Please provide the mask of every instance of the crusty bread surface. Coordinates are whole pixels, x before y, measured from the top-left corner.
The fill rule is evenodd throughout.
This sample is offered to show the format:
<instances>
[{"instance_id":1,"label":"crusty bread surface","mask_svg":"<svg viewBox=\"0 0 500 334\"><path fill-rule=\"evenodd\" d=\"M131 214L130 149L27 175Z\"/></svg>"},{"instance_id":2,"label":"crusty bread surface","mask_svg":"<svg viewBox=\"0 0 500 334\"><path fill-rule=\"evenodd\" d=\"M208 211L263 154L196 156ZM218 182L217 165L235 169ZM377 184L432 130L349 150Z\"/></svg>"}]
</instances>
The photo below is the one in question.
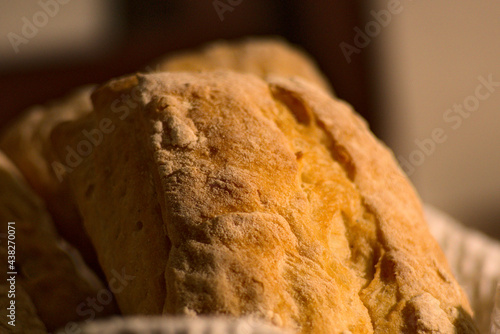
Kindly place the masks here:
<instances>
[{"instance_id":1,"label":"crusty bread surface","mask_svg":"<svg viewBox=\"0 0 500 334\"><path fill-rule=\"evenodd\" d=\"M49 139L52 129L60 123L82 118L92 110L90 95L95 86L89 85L77 89L66 96L39 106L32 107L26 111L0 135L0 147L19 169L35 192L44 200L59 232L66 240L76 247L93 270L100 273L94 250L81 222L81 218L66 180L67 169L60 165ZM301 76L327 90L331 91L329 84L308 55L278 38L261 37L232 42L222 41L211 43L202 49L167 55L160 60L148 66L146 71L199 71L219 68L252 73L264 77L273 73L288 76Z\"/></svg>"},{"instance_id":2,"label":"crusty bread surface","mask_svg":"<svg viewBox=\"0 0 500 334\"><path fill-rule=\"evenodd\" d=\"M253 75L217 71L200 73L168 73L133 75L111 80L93 92L94 112L79 121L58 125L51 137L62 161L67 154L67 145L74 148L86 146L83 132L99 129L106 133L102 142L82 154L83 161L68 176L87 230L106 274L119 271L129 279L116 298L124 314L200 314L253 315L301 333L476 333L467 299L451 273L444 256L427 229L419 199L388 149L375 139L362 119L346 104L305 80L272 76L264 81Z\"/></svg>"}]
</instances>

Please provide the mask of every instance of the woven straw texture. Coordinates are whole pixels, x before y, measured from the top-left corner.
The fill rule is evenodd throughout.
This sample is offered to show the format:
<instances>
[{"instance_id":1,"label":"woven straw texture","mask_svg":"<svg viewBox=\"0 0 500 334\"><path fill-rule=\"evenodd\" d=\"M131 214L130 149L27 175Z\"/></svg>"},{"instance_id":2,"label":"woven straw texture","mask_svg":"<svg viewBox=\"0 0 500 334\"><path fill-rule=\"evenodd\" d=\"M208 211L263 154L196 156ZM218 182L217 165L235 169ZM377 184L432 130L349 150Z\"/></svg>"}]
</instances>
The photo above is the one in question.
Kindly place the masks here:
<instances>
[{"instance_id":1,"label":"woven straw texture","mask_svg":"<svg viewBox=\"0 0 500 334\"><path fill-rule=\"evenodd\" d=\"M499 292L497 292L497 285L500 281L500 243L477 231L467 228L446 214L431 206L425 205L425 213L432 233L443 249L458 281L462 285L468 296L475 314L474 316L481 333L490 333L490 329L493 325L492 311L495 304L495 294L497 299L496 315L496 332L491 328L491 333L500 334L500 309Z\"/></svg>"}]
</instances>

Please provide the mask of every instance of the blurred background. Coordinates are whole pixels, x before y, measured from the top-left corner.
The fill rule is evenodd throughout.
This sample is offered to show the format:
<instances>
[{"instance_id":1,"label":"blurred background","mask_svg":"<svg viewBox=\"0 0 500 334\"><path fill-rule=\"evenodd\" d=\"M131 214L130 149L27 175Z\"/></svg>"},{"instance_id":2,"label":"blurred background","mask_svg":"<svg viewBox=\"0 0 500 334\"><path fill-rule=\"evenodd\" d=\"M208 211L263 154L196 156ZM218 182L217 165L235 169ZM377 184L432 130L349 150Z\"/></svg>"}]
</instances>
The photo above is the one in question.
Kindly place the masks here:
<instances>
[{"instance_id":1,"label":"blurred background","mask_svg":"<svg viewBox=\"0 0 500 334\"><path fill-rule=\"evenodd\" d=\"M391 0L387 1L273 0L211 0L195 1L167 0L110 0L106 1L34 0L12 1L0 0L0 129L29 106L62 96L71 89L84 84L102 82L112 77L135 71L154 59L173 51L196 47L216 39L232 39L252 35L279 35L310 53L332 84L337 95L350 103L369 122L374 133L393 149L398 160L415 185L424 201L444 210L464 223L500 239L500 178L498 174L500 163L500 42L500 2L443 0L433 1Z\"/></svg>"}]
</instances>

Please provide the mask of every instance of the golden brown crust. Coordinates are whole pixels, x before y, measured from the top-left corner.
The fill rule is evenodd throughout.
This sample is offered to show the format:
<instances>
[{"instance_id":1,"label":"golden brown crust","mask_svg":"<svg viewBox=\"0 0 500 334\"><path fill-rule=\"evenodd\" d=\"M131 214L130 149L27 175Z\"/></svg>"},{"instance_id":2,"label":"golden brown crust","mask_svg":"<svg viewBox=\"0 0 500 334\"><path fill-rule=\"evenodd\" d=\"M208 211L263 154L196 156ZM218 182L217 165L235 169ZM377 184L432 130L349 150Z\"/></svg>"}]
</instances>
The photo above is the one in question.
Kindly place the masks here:
<instances>
[{"instance_id":1,"label":"golden brown crust","mask_svg":"<svg viewBox=\"0 0 500 334\"><path fill-rule=\"evenodd\" d=\"M122 115L119 109L117 114L110 117L113 131L107 134L102 144L98 146L100 160L93 161L98 154L94 151L91 157L83 157L82 163L78 165L68 174L71 182L81 186L75 187L75 196L83 217L87 217L84 221L86 230L92 231L92 242L98 251L98 258L109 280L114 276L113 272L122 272L129 276L134 276L131 280L116 297L121 310L125 314L160 314L164 301L165 280L163 274L169 247L168 238L164 237L163 223L159 214L160 208L155 198L157 197L151 185L151 177L145 162L147 158L144 152L135 140L135 134L127 132L132 119L119 119ZM53 136L56 145L61 144L62 158L66 156L65 145L74 148L86 138L82 135L84 130L90 131L97 128L99 123L92 114L78 122L65 124L57 128ZM127 150L110 147L108 142L113 142ZM119 208L123 206L131 211L106 208ZM120 224L126 218L130 224ZM138 198L142 199L143 203L137 203ZM107 89L113 90L110 84Z\"/></svg>"},{"instance_id":2,"label":"golden brown crust","mask_svg":"<svg viewBox=\"0 0 500 334\"><path fill-rule=\"evenodd\" d=\"M96 90L93 96L95 111L84 123L60 126L54 133L60 143L65 137L73 146L82 140L79 129L96 127L102 119L109 118L116 128L69 177L88 230L105 269L122 267L137 276L117 298L125 313L147 313L256 315L301 333L363 333L456 331L474 333L467 299L453 277L439 248L429 233L415 192L396 164L390 152L372 136L364 123L349 106L303 80L272 77L266 82L254 76L221 71L209 73L169 73L132 76L114 80Z\"/></svg>"},{"instance_id":3,"label":"golden brown crust","mask_svg":"<svg viewBox=\"0 0 500 334\"><path fill-rule=\"evenodd\" d=\"M366 125L352 110L347 104L337 101L333 105L330 98L318 90L313 89L299 79L292 81L275 78L269 80L272 90L280 95L285 94L300 102L302 106L314 115L317 126L330 138L332 155L341 163L360 194L365 211L373 216L376 229L376 241L379 245L375 249L378 253L374 275L369 283L360 292L360 296L369 311L376 330L382 332L387 331L391 332L399 328L420 333L441 332L439 333L476 332L470 316L472 312L465 294L454 279L443 253L429 231L423 213L420 201L413 188L397 165L391 152L371 134ZM447 320L437 315L446 315ZM355 230L352 225L348 230ZM354 244L355 249L360 246ZM417 324L413 323L416 318Z\"/></svg>"},{"instance_id":4,"label":"golden brown crust","mask_svg":"<svg viewBox=\"0 0 500 334\"><path fill-rule=\"evenodd\" d=\"M18 171L2 152L0 152L0 221L2 221L2 234L7 234L7 222L15 222L15 261L17 274L16 283L21 285L29 295L35 306L38 314L50 331L65 325L70 321L80 321L89 319L87 298L96 298L98 294L104 287L85 265L76 250L60 239L50 217L39 198L31 191ZM99 312L95 312L99 316L109 315L116 311L115 305L112 301ZM2 248L6 247L2 241Z\"/></svg>"},{"instance_id":5,"label":"golden brown crust","mask_svg":"<svg viewBox=\"0 0 500 334\"><path fill-rule=\"evenodd\" d=\"M49 138L53 128L59 123L79 118L91 111L91 105L90 96L93 86L84 86L63 98L43 105L32 107L3 132L0 138L0 147L21 172L31 187L44 201L60 234L79 250L85 259L95 270L99 270L96 260L95 252L83 228L80 217L65 178L66 171L57 164L58 159L54 152Z\"/></svg>"},{"instance_id":6,"label":"golden brown crust","mask_svg":"<svg viewBox=\"0 0 500 334\"><path fill-rule=\"evenodd\" d=\"M319 86L327 91L332 92L332 88L313 60L307 54L297 47L290 44L278 37L254 37L238 41L219 41L211 43L198 50L181 52L177 54L167 56L151 64L148 68L159 72L197 71L230 70L243 73L251 73L263 78L272 74L286 77L299 76Z\"/></svg>"}]
</instances>

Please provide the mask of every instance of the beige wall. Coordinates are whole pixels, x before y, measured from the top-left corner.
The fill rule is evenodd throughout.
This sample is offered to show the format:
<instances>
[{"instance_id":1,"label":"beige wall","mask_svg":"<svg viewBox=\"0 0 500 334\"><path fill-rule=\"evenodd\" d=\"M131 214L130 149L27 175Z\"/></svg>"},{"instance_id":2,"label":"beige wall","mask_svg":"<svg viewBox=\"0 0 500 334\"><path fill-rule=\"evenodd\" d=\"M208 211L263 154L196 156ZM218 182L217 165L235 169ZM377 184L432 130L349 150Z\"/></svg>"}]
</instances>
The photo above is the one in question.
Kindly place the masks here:
<instances>
[{"instance_id":1,"label":"beige wall","mask_svg":"<svg viewBox=\"0 0 500 334\"><path fill-rule=\"evenodd\" d=\"M0 1L0 70L12 70L18 67L24 69L31 63L35 64L55 62L60 64L61 60L84 60L108 49L112 43L112 38L117 36L117 28L119 16L112 0L103 1L95 0L78 1L72 0L23 0L21 1Z\"/></svg>"},{"instance_id":2,"label":"beige wall","mask_svg":"<svg viewBox=\"0 0 500 334\"><path fill-rule=\"evenodd\" d=\"M376 78L387 141L401 161L408 161L406 168L425 202L434 204L470 225L500 236L500 1L463 1L449 0L429 1L403 0L391 16L390 22L371 38L376 64ZM388 9L389 4L396 1L378 1L376 6L367 9L368 20L375 20L371 10ZM498 84L489 87L482 82L490 78ZM419 148L415 140L425 143L425 149ZM462 104L463 112L457 111Z\"/></svg>"}]
</instances>

